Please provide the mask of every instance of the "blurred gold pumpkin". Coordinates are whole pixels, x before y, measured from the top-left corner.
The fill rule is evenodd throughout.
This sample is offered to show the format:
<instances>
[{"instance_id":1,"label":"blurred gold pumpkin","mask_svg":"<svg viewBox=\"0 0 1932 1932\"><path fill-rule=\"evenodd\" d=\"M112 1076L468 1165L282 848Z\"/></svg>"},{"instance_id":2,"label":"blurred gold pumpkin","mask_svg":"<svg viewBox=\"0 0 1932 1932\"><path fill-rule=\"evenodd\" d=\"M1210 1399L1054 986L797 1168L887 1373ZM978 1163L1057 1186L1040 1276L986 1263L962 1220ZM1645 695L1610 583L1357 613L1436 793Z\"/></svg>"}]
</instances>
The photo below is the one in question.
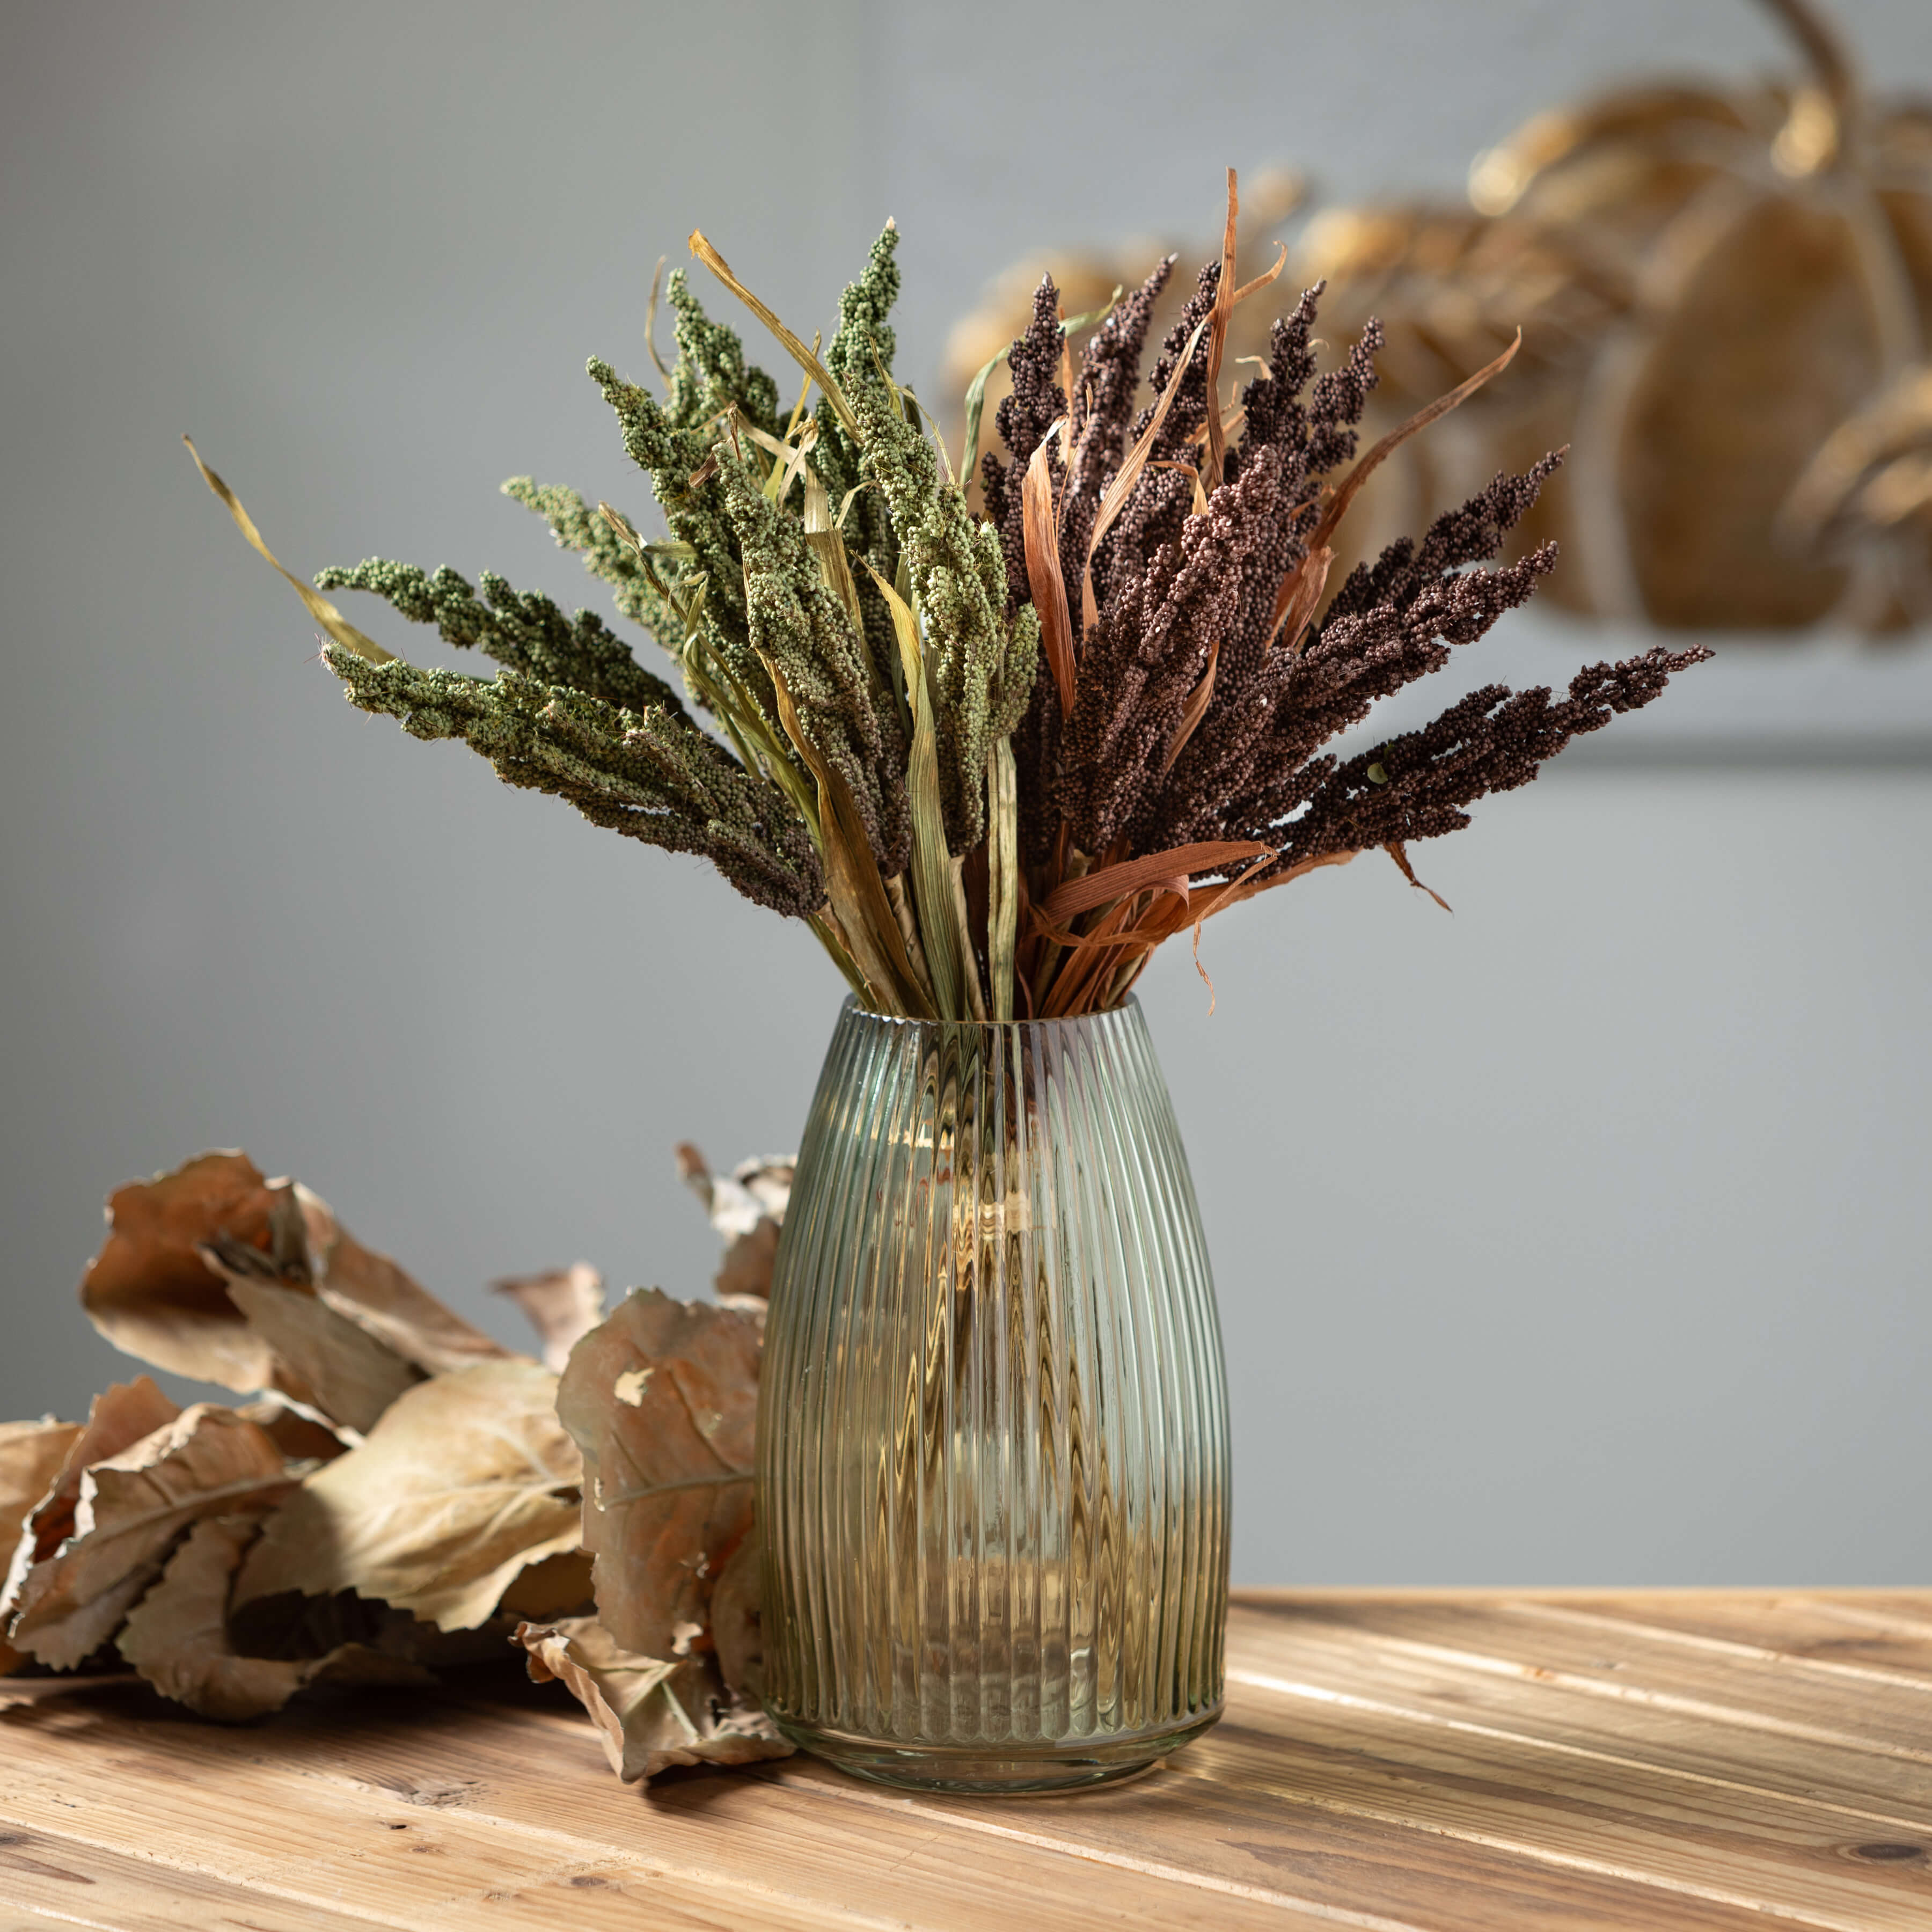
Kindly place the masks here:
<instances>
[{"instance_id":1,"label":"blurred gold pumpkin","mask_svg":"<svg viewBox=\"0 0 1932 1932\"><path fill-rule=\"evenodd\" d=\"M1366 550L1552 447L1570 446L1570 463L1520 534L1526 545L1556 536L1565 552L1550 593L1575 611L1678 628L1772 629L1835 620L1880 633L1932 614L1932 107L1868 100L1833 32L1800 0L1767 0L1804 58L1798 76L1752 88L1646 84L1538 116L1472 164L1467 208L1419 202L1332 209L1310 220L1293 253L1290 274L1304 284L1326 278L1322 332L1339 345L1378 314L1389 338L1366 434L1377 434L1487 362L1521 326L1524 349L1507 375L1384 466L1352 522ZM949 362L959 382L1022 328L1042 266L1053 266L1070 314L1098 305L1117 282L1138 282L1154 249L1021 264L954 334ZM1258 302L1238 310L1228 356L1263 352L1268 315Z\"/></svg>"}]
</instances>

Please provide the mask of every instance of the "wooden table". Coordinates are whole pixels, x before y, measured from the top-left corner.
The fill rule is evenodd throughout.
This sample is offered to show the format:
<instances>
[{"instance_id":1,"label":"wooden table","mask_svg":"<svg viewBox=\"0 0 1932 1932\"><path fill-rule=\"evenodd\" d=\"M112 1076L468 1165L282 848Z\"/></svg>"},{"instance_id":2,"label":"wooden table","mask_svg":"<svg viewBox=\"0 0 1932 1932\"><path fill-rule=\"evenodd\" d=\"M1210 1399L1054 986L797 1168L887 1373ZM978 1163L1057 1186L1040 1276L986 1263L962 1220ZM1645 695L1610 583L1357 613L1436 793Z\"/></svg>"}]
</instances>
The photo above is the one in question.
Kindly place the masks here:
<instances>
[{"instance_id":1,"label":"wooden table","mask_svg":"<svg viewBox=\"0 0 1932 1932\"><path fill-rule=\"evenodd\" d=\"M1497 1593L1282 1592L1246 1594L1231 1622L1228 1717L1217 1730L1136 1784L1071 1796L1005 1802L914 1798L854 1782L802 1758L748 1772L673 1773L642 1796L612 1778L574 1704L498 1678L440 1694L315 1704L256 1728L216 1729L123 1686L28 1699L0 1712L0 1926L350 1932L349 1928L860 1928L1359 1927L1380 1932L1700 1928L1932 1928L1932 1592Z\"/></svg>"}]
</instances>

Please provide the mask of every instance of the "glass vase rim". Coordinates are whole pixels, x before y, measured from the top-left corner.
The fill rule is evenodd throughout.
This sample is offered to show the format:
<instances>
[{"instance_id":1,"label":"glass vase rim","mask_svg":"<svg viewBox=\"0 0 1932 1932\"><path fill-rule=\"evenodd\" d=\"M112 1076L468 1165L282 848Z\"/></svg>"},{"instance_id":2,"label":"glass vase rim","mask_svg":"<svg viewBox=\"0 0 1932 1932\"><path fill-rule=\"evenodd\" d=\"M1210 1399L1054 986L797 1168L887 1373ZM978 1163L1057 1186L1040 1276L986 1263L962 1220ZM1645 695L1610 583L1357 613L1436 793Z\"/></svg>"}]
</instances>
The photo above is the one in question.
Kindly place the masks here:
<instances>
[{"instance_id":1,"label":"glass vase rim","mask_svg":"<svg viewBox=\"0 0 1932 1932\"><path fill-rule=\"evenodd\" d=\"M856 994L848 991L841 999L840 1015L850 1013L873 1024L889 1027L937 1028L982 1034L1022 1029L1030 1030L1078 1027L1098 1022L1136 1017L1144 1026L1144 1012L1137 994L1131 992L1114 1006L1086 1013L1000 1021L965 1019L950 1020L880 1012L863 1006Z\"/></svg>"}]
</instances>

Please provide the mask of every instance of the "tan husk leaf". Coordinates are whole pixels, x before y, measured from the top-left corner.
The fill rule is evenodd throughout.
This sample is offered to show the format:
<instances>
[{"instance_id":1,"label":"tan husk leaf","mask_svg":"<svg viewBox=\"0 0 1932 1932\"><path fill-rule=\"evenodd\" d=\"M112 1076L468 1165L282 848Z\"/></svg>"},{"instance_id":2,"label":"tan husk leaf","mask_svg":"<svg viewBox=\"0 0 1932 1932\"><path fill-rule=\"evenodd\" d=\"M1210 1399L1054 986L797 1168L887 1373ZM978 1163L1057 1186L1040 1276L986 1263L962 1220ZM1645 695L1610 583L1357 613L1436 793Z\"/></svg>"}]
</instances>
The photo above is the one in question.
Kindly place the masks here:
<instances>
[{"instance_id":1,"label":"tan husk leaf","mask_svg":"<svg viewBox=\"0 0 1932 1932\"><path fill-rule=\"evenodd\" d=\"M705 1628L714 1578L752 1527L754 1438L760 1333L758 1322L731 1310L676 1301L655 1290L637 1290L574 1349L558 1387L557 1412L584 1454L583 1542L594 1552L599 1616L623 1648L649 1658L676 1654L681 1630Z\"/></svg>"},{"instance_id":2,"label":"tan husk leaf","mask_svg":"<svg viewBox=\"0 0 1932 1932\"><path fill-rule=\"evenodd\" d=\"M1170 772L1205 714L1211 700L1220 652L1220 640L1216 639L1210 644L1208 663L1194 691L1184 708L1163 754L1161 768L1162 775Z\"/></svg>"},{"instance_id":3,"label":"tan husk leaf","mask_svg":"<svg viewBox=\"0 0 1932 1932\"><path fill-rule=\"evenodd\" d=\"M726 1690L712 1657L702 1652L674 1660L654 1659L628 1652L594 1618L572 1618L550 1624L524 1624L515 1634L529 1654L529 1672L535 1682L561 1681L589 1712L612 1769L626 1781L646 1780L669 1766L706 1763L734 1765L787 1756L792 1752L757 1706Z\"/></svg>"},{"instance_id":4,"label":"tan husk leaf","mask_svg":"<svg viewBox=\"0 0 1932 1932\"><path fill-rule=\"evenodd\" d=\"M589 1263L580 1261L565 1268L528 1276L501 1278L490 1284L494 1292L513 1299L531 1322L542 1341L544 1365L554 1372L560 1372L574 1343L602 1321L604 1310L604 1283L600 1273Z\"/></svg>"},{"instance_id":5,"label":"tan husk leaf","mask_svg":"<svg viewBox=\"0 0 1932 1932\"><path fill-rule=\"evenodd\" d=\"M1190 334L1174 364L1174 375L1160 398L1144 430L1129 452L1102 496L1090 535L1082 575L1082 637L1097 622L1098 609L1093 586L1093 562L1103 538L1126 503L1162 431L1171 407L1184 386L1181 379L1191 364L1195 350L1213 317L1204 317Z\"/></svg>"},{"instance_id":6,"label":"tan husk leaf","mask_svg":"<svg viewBox=\"0 0 1932 1932\"><path fill-rule=\"evenodd\" d=\"M1406 442L1461 405L1509 365L1521 348L1522 338L1520 328L1508 346L1454 388L1432 400L1382 437L1359 459L1326 504L1306 547L1311 557L1324 548L1363 487L1384 461Z\"/></svg>"},{"instance_id":7,"label":"tan husk leaf","mask_svg":"<svg viewBox=\"0 0 1932 1932\"><path fill-rule=\"evenodd\" d=\"M1269 642L1270 650L1285 636L1285 649L1292 654L1298 653L1309 624L1323 595L1334 560L1334 550L1325 544L1310 550L1294 571L1288 574L1278 590Z\"/></svg>"},{"instance_id":8,"label":"tan husk leaf","mask_svg":"<svg viewBox=\"0 0 1932 1932\"><path fill-rule=\"evenodd\" d=\"M926 675L916 614L904 596L868 562L867 567L891 614L915 728L905 776L913 836L911 881L918 902L934 1016L908 1006L907 1016L955 1021L967 1017L966 978L978 969L952 916L952 880L943 813L938 759L938 728L932 692Z\"/></svg>"},{"instance_id":9,"label":"tan husk leaf","mask_svg":"<svg viewBox=\"0 0 1932 1932\"><path fill-rule=\"evenodd\" d=\"M257 1514L271 1509L296 1487L297 1478L266 1432L230 1409L202 1403L190 1408L128 1450L90 1466L82 1477L71 1534L52 1556L30 1568L21 1584L10 1640L44 1664L72 1670L111 1638L128 1611L159 1574L171 1547L184 1529L200 1518L220 1514Z\"/></svg>"},{"instance_id":10,"label":"tan husk leaf","mask_svg":"<svg viewBox=\"0 0 1932 1932\"><path fill-rule=\"evenodd\" d=\"M247 1558L235 1596L238 1605L290 1590L320 1595L346 1589L407 1610L446 1630L471 1628L487 1619L519 1572L577 1546L580 1460L554 1412L556 1377L535 1362L512 1358L438 1376L407 1390L382 1415L362 1444L314 1473L276 1517Z\"/></svg>"},{"instance_id":11,"label":"tan husk leaf","mask_svg":"<svg viewBox=\"0 0 1932 1932\"><path fill-rule=\"evenodd\" d=\"M1187 876L1194 872L1226 868L1273 853L1274 848L1261 842L1244 841L1203 842L1174 848L1097 868L1058 886L1040 909L1044 918L1055 921L1076 916L1132 892L1164 884L1172 875L1179 874L1184 896Z\"/></svg>"},{"instance_id":12,"label":"tan husk leaf","mask_svg":"<svg viewBox=\"0 0 1932 1932\"><path fill-rule=\"evenodd\" d=\"M313 617L337 643L374 664L394 662L394 656L345 619L333 603L286 569L270 550L242 503L220 476L203 462L190 437L182 437L204 481L226 507L248 542L292 585Z\"/></svg>"},{"instance_id":13,"label":"tan husk leaf","mask_svg":"<svg viewBox=\"0 0 1932 1932\"><path fill-rule=\"evenodd\" d=\"M931 1017L931 1004L915 974L850 787L841 771L824 759L804 730L783 674L775 659L761 658L772 685L781 723L818 785L820 844L830 901L855 964L872 988L874 1005L916 1016Z\"/></svg>"},{"instance_id":14,"label":"tan husk leaf","mask_svg":"<svg viewBox=\"0 0 1932 1932\"><path fill-rule=\"evenodd\" d=\"M1224 480L1226 436L1219 400L1219 380L1230 319L1236 297L1235 266L1238 207L1237 172L1232 166L1227 170L1226 205L1220 275L1210 320L1207 377L1208 400L1206 488L1218 488Z\"/></svg>"},{"instance_id":15,"label":"tan husk leaf","mask_svg":"<svg viewBox=\"0 0 1932 1932\"><path fill-rule=\"evenodd\" d=\"M705 263L764 322L814 382L817 382L847 433L856 437L859 433L857 419L842 390L812 350L760 300L738 280L727 262L700 230L694 230L688 240L691 252Z\"/></svg>"},{"instance_id":16,"label":"tan husk leaf","mask_svg":"<svg viewBox=\"0 0 1932 1932\"><path fill-rule=\"evenodd\" d=\"M1060 565L1059 532L1054 507L1049 452L1054 436L1064 434L1066 419L1061 418L1031 454L1022 480L1023 532L1029 591L1040 620L1041 646L1054 677L1063 718L1072 716L1077 689L1077 668L1070 613Z\"/></svg>"},{"instance_id":17,"label":"tan husk leaf","mask_svg":"<svg viewBox=\"0 0 1932 1932\"><path fill-rule=\"evenodd\" d=\"M170 1557L160 1580L132 1611L117 1642L120 1654L163 1695L209 1718L234 1723L280 1710L300 1688L317 1682L372 1684L428 1684L435 1680L424 1666L358 1643L340 1646L318 1658L296 1660L262 1658L240 1654L229 1634L227 1610L234 1574L260 1529L257 1519L246 1515L223 1515L198 1522Z\"/></svg>"}]
</instances>

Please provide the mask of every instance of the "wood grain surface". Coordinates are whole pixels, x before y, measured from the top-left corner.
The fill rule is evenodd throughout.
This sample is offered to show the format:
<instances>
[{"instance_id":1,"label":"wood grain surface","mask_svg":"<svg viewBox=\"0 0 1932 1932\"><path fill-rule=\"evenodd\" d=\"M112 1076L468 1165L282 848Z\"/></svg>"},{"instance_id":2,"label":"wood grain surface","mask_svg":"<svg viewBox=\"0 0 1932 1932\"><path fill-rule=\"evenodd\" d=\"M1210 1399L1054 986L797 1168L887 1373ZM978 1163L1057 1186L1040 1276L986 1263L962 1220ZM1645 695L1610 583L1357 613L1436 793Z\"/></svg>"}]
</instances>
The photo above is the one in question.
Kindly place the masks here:
<instances>
[{"instance_id":1,"label":"wood grain surface","mask_svg":"<svg viewBox=\"0 0 1932 1932\"><path fill-rule=\"evenodd\" d=\"M1214 1732L1134 1784L1048 1799L916 1798L860 1784L802 1758L746 1772L670 1773L641 1796L610 1777L583 1716L566 1698L493 1674L433 1695L340 1696L238 1730L204 1725L127 1683L58 1692L1 1683L0 1932L64 1924L128 1932L332 1932L388 1928L923 1928L1353 1927L1394 1932L1765 1928L1768 1921L1858 1932L1932 1930L1932 1592L1245 1592L1231 1618L1228 1718Z\"/></svg>"}]
</instances>

